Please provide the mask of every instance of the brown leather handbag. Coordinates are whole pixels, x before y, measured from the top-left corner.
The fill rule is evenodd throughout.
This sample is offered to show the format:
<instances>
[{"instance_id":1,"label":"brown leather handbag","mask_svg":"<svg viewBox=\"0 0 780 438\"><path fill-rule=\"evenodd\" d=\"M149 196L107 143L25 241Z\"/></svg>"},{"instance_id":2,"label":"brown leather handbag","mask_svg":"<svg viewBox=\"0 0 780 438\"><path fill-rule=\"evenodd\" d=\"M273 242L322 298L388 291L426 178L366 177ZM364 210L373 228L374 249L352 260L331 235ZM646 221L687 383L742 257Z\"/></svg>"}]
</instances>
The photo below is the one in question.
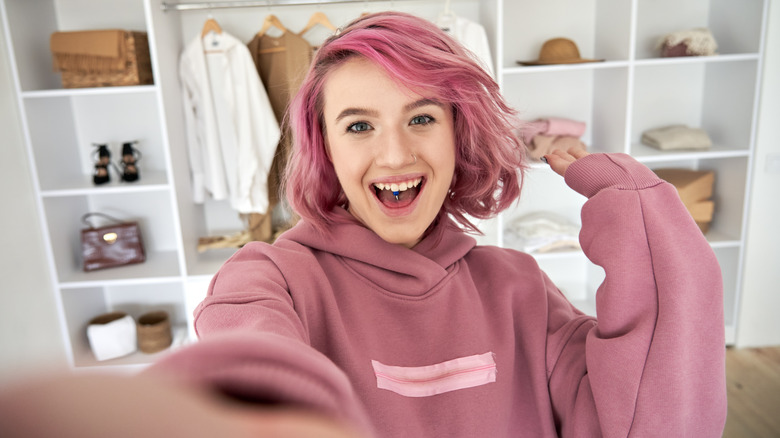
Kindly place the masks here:
<instances>
[{"instance_id":1,"label":"brown leather handbag","mask_svg":"<svg viewBox=\"0 0 780 438\"><path fill-rule=\"evenodd\" d=\"M83 264L84 271L90 271L144 262L145 254L141 233L137 222L125 222L102 213L91 212L82 216L82 220L89 228L81 229L81 240ZM94 216L99 216L109 221L109 225L96 227L88 220Z\"/></svg>"}]
</instances>

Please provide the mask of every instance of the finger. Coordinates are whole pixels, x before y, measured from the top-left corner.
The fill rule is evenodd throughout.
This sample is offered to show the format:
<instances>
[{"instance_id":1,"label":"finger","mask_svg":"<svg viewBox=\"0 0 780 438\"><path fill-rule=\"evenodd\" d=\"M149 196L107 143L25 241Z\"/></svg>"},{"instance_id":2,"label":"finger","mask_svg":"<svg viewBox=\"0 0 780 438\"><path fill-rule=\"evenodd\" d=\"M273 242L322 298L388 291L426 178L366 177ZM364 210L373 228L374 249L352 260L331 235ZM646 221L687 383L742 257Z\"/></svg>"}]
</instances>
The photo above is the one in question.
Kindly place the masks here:
<instances>
[{"instance_id":1,"label":"finger","mask_svg":"<svg viewBox=\"0 0 780 438\"><path fill-rule=\"evenodd\" d=\"M590 154L582 147L573 147L566 151L576 159L580 159Z\"/></svg>"},{"instance_id":2,"label":"finger","mask_svg":"<svg viewBox=\"0 0 780 438\"><path fill-rule=\"evenodd\" d=\"M553 154L557 156L570 163L575 161L576 159L575 157L568 152L563 150L557 150L551 151L551 154Z\"/></svg>"},{"instance_id":3,"label":"finger","mask_svg":"<svg viewBox=\"0 0 780 438\"><path fill-rule=\"evenodd\" d=\"M571 162L565 157L555 153L551 153L544 156L548 164L554 172L562 176L564 175L566 170L573 160L573 156Z\"/></svg>"}]
</instances>

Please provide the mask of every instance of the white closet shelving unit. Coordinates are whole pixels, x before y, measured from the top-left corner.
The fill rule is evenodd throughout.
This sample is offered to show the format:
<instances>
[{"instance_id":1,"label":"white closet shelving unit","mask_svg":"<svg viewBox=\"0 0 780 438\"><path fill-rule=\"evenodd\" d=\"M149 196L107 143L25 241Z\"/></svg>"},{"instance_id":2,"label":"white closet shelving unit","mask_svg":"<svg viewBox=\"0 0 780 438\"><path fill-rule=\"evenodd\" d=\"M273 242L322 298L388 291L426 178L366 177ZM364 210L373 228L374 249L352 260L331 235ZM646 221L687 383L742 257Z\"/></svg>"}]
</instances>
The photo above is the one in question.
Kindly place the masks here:
<instances>
[{"instance_id":1,"label":"white closet shelving unit","mask_svg":"<svg viewBox=\"0 0 780 438\"><path fill-rule=\"evenodd\" d=\"M149 355L142 353L98 363L90 353L84 329L91 318L106 311L123 310L136 317L150 310L169 310L179 339L193 339L191 315L195 305L203 298L208 281L233 250L196 252L198 237L236 232L244 225L226 203L211 201L201 205L192 202L178 74L178 57L183 47L197 36L210 13L225 31L248 42L271 12L293 31L303 28L312 12L323 11L336 26L364 13L394 8L434 20L443 10L444 0L322 2L306 5L257 6L258 2L244 2L245 7L204 10L164 10L161 0L1 0L1 9L35 190L65 345L73 368L108 367L131 368L148 364L165 352ZM498 81L509 101L528 119L557 115L587 122L584 141L598 151L629 153L651 167L683 167L716 171L716 214L708 237L722 266L726 293L726 324L728 340L733 342L741 277L748 196L767 1L692 0L683 4L669 0L554 0L550 1L455 0L450 3L455 14L481 22L489 34ZM53 72L48 38L53 31L111 28L148 32L155 85L63 90L58 75ZM91 210L140 221L149 258L142 264L88 273L81 271L79 249L80 217ZM563 181L541 165L528 173L524 195L516 207L493 220L482 222L482 243L505 245L503 229L513 218L535 210L550 210L577 222L584 199L564 186ZM585 310L592 312L595 288L604 276L579 251L541 255L537 259L567 295ZM120 183L116 172L107 186L92 185L92 143L109 143L116 162L121 142L138 139L143 158L139 163L141 180L133 184ZM673 122L705 127L716 144L709 152L660 153L638 143L642 130ZM709 26L721 47L717 57L658 59L653 48L655 40L666 32L701 26ZM576 41L584 57L606 59L604 63L522 68L515 61L535 59L543 41L561 35ZM315 45L328 35L324 28L306 35Z\"/></svg>"},{"instance_id":2,"label":"white closet shelving unit","mask_svg":"<svg viewBox=\"0 0 780 438\"><path fill-rule=\"evenodd\" d=\"M724 282L726 339L731 344L735 339L744 250L747 204L750 186L762 58L768 1L697 0L681 2L670 0L571 0L525 1L496 0L483 9L483 22L493 30L501 87L508 100L528 120L554 115L584 121L588 127L583 140L595 152L626 152L652 168L678 167L716 172L714 195L716 207L710 230L706 235L720 262ZM553 211L579 224L579 208L585 199L573 193L545 166L534 167L528 174L525 191L517 207L501 216L492 224L498 245L504 245L502 230L516 217L541 209ZM595 312L595 290L603 279L603 271L589 262L580 251L537 256L540 264L572 301L588 312ZM698 152L662 152L639 143L645 129L679 123L704 128L715 144L710 150ZM717 56L704 57L660 58L655 44L665 33L699 27L709 27L719 45ZM583 58L606 60L598 63L546 66L521 66L516 61L537 59L539 49L547 38L566 37L576 41Z\"/></svg>"}]
</instances>

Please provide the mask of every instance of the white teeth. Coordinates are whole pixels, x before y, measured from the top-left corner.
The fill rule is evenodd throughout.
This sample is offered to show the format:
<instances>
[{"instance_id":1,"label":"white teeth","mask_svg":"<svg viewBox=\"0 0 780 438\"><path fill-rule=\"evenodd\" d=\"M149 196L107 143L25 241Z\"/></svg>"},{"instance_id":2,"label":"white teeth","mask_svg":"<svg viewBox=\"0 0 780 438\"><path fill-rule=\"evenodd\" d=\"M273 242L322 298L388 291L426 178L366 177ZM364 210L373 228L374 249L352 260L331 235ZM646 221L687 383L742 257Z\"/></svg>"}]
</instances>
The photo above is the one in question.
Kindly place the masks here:
<instances>
[{"instance_id":1,"label":"white teeth","mask_svg":"<svg viewBox=\"0 0 780 438\"><path fill-rule=\"evenodd\" d=\"M398 183L390 183L392 184L384 183L375 183L374 186L380 190L389 190L395 192L400 192L405 191L411 188L416 187L421 183L421 178L416 178L416 179L404 182Z\"/></svg>"}]
</instances>

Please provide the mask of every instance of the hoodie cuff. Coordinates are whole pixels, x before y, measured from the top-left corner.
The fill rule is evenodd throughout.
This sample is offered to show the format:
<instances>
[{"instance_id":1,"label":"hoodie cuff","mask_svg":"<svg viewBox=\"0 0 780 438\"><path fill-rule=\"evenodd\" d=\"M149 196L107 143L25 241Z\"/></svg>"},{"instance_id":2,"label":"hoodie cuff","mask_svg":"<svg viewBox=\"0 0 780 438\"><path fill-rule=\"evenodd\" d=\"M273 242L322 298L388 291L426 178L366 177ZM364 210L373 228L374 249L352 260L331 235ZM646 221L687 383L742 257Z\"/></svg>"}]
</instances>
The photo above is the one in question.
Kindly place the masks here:
<instances>
[{"instance_id":1,"label":"hoodie cuff","mask_svg":"<svg viewBox=\"0 0 780 438\"><path fill-rule=\"evenodd\" d=\"M565 173L565 182L569 187L588 198L592 197L602 190L610 188L621 190L639 190L655 186L664 182L654 172L627 154L619 153L593 153L572 163Z\"/></svg>"}]
</instances>

